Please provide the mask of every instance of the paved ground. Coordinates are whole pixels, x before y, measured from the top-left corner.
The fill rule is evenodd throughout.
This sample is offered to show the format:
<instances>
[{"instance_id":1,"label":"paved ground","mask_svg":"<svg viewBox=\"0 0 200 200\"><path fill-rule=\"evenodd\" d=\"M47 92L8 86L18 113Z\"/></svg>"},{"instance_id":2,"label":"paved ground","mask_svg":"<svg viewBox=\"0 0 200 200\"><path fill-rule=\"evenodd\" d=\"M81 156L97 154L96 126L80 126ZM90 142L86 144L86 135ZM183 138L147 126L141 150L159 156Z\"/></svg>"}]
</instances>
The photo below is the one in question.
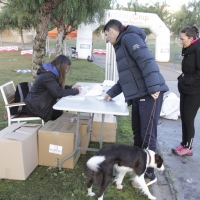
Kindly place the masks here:
<instances>
[{"instance_id":1,"label":"paved ground","mask_svg":"<svg viewBox=\"0 0 200 200\"><path fill-rule=\"evenodd\" d=\"M165 168L165 172L156 172L158 180L151 188L152 192L157 198L159 200L200 200L200 191L198 185L200 181L200 156L198 152L200 152L200 110L196 116L195 125L196 132L193 144L194 154L193 156L185 157L179 157L172 154L171 151L172 148L179 145L181 141L181 120L169 120L162 118L160 118L158 126L158 149L164 160ZM165 79L167 84L169 87L171 92L173 92L179 96L179 93L177 89L177 78L180 74L181 65L174 66L173 63L158 63L159 68ZM94 63L104 68L105 66L105 56L98 55L94 55Z\"/></svg>"}]
</instances>

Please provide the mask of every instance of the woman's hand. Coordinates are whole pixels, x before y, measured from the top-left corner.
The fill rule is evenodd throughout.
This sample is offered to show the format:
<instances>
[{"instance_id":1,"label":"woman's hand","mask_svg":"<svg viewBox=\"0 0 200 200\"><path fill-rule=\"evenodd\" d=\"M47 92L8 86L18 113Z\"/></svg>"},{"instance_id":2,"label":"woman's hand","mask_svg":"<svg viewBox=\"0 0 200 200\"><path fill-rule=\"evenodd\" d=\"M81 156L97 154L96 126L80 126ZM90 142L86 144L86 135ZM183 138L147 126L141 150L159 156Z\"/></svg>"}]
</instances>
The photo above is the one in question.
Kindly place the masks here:
<instances>
[{"instance_id":1,"label":"woman's hand","mask_svg":"<svg viewBox=\"0 0 200 200\"><path fill-rule=\"evenodd\" d=\"M74 88L75 88L79 90L79 94L80 93L82 89L81 85L75 85L71 87Z\"/></svg>"},{"instance_id":2,"label":"woman's hand","mask_svg":"<svg viewBox=\"0 0 200 200\"><path fill-rule=\"evenodd\" d=\"M107 94L104 96L104 100L105 99L108 101L110 101L111 97Z\"/></svg>"},{"instance_id":3,"label":"woman's hand","mask_svg":"<svg viewBox=\"0 0 200 200\"><path fill-rule=\"evenodd\" d=\"M150 95L154 98L155 101L159 96L160 92L160 91L153 94Z\"/></svg>"},{"instance_id":4,"label":"woman's hand","mask_svg":"<svg viewBox=\"0 0 200 200\"><path fill-rule=\"evenodd\" d=\"M82 87L80 86L82 85L75 85L71 87L73 88L77 88L77 89Z\"/></svg>"}]
</instances>

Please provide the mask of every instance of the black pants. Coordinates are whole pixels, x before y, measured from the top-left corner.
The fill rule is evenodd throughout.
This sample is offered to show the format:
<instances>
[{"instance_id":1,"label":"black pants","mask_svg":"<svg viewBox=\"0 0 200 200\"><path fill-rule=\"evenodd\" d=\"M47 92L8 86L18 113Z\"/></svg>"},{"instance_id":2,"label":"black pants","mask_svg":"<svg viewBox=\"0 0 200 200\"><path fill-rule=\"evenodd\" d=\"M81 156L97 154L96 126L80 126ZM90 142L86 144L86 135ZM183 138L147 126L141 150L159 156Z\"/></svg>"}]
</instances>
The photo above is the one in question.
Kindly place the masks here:
<instances>
[{"instance_id":1,"label":"black pants","mask_svg":"<svg viewBox=\"0 0 200 200\"><path fill-rule=\"evenodd\" d=\"M200 94L196 95L190 95L180 94L180 111L182 123L182 142L181 144L187 148L191 148L192 146L192 144L195 133L194 121L198 110L200 106Z\"/></svg>"},{"instance_id":2,"label":"black pants","mask_svg":"<svg viewBox=\"0 0 200 200\"><path fill-rule=\"evenodd\" d=\"M55 120L63 114L63 111L59 110L54 110L53 108L53 113L51 117L51 120Z\"/></svg>"},{"instance_id":3,"label":"black pants","mask_svg":"<svg viewBox=\"0 0 200 200\"><path fill-rule=\"evenodd\" d=\"M163 100L163 92L160 92L158 99L155 101L151 95L147 95L143 97L132 100L132 128L134 136L134 146L138 146L138 147L146 149L147 147L155 152L157 152L157 126L159 118ZM146 173L150 175L152 174L153 176L154 172L154 168L148 167ZM152 114L153 108L155 108L155 112L153 113Z\"/></svg>"},{"instance_id":4,"label":"black pants","mask_svg":"<svg viewBox=\"0 0 200 200\"><path fill-rule=\"evenodd\" d=\"M141 148L147 148L149 144L149 149L155 151L153 152L157 152L157 126L160 114L162 104L163 100L163 92L160 92L158 99L155 101L151 95L147 95L143 97L135 99L132 100L132 128L134 136L134 146L137 146ZM154 118L151 118L152 112L154 105L155 107L155 111L153 117Z\"/></svg>"}]
</instances>

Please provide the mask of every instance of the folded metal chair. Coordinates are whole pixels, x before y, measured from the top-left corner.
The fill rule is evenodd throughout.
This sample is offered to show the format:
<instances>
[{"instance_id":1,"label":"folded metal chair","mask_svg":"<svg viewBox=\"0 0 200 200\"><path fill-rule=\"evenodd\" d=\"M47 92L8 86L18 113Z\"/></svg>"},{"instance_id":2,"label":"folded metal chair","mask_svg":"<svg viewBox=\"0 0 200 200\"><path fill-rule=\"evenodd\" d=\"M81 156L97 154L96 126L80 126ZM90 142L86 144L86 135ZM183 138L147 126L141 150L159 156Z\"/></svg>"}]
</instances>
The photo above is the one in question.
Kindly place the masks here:
<instances>
[{"instance_id":1,"label":"folded metal chair","mask_svg":"<svg viewBox=\"0 0 200 200\"><path fill-rule=\"evenodd\" d=\"M0 86L0 89L2 94L6 109L7 112L8 126L11 125L12 122L18 122L18 123L22 121L26 121L41 120L42 124L43 125L44 125L44 121L39 117L30 117L26 115L11 115L10 108L12 107L24 105L26 104L23 102L15 103L15 93L16 89L14 84L13 81L9 81L11 82L5 83L5 84Z\"/></svg>"}]
</instances>

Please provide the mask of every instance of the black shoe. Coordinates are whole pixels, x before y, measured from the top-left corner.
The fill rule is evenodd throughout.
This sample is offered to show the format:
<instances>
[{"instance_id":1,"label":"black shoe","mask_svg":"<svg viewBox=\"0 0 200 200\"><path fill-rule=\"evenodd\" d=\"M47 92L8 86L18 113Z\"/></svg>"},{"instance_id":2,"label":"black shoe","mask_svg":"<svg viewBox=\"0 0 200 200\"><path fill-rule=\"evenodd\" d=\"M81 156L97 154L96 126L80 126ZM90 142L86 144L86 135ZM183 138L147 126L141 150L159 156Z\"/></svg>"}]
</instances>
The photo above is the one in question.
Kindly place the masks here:
<instances>
[{"instance_id":1,"label":"black shoe","mask_svg":"<svg viewBox=\"0 0 200 200\"><path fill-rule=\"evenodd\" d=\"M148 185L146 186L149 186L156 182L157 180L157 178L154 173L148 173L146 172L144 176L146 184Z\"/></svg>"}]
</instances>

